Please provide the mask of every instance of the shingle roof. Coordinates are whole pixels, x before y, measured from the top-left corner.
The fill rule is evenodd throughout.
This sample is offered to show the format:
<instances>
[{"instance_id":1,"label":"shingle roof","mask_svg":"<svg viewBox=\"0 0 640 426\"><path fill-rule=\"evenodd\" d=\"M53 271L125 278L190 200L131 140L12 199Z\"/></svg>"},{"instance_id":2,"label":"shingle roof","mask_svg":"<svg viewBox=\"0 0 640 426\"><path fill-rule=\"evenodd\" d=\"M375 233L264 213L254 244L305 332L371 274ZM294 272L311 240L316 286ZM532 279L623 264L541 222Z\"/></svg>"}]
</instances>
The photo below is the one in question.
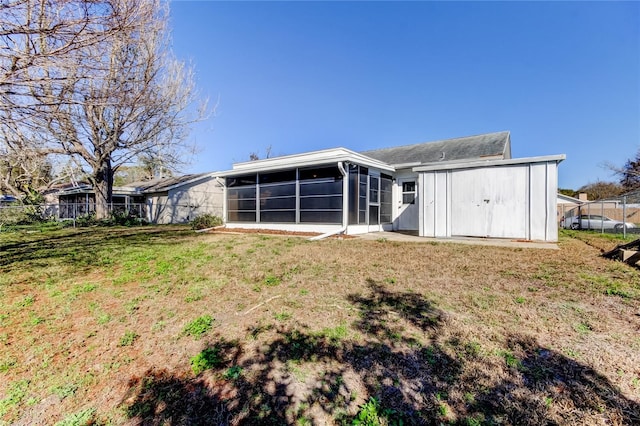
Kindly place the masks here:
<instances>
[{"instance_id":1,"label":"shingle roof","mask_svg":"<svg viewBox=\"0 0 640 426\"><path fill-rule=\"evenodd\" d=\"M510 133L506 131L466 137L387 148L365 151L360 154L391 164L419 163L423 164L444 161L450 161L499 156L505 159L510 158Z\"/></svg>"},{"instance_id":2,"label":"shingle roof","mask_svg":"<svg viewBox=\"0 0 640 426\"><path fill-rule=\"evenodd\" d=\"M190 181L209 174L210 173L202 173L198 174L190 174L174 177L161 178L144 181L135 182L122 186L128 188L133 188L138 192L162 192L168 190L170 187Z\"/></svg>"}]
</instances>

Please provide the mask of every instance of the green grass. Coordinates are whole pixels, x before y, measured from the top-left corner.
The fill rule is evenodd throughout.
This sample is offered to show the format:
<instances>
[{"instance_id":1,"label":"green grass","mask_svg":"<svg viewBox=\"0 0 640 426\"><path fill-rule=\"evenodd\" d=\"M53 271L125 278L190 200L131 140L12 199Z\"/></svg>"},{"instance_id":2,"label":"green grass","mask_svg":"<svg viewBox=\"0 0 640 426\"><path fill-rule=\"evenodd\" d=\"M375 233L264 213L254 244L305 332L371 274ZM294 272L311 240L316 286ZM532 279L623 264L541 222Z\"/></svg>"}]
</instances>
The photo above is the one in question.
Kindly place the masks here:
<instances>
[{"instance_id":1,"label":"green grass","mask_svg":"<svg viewBox=\"0 0 640 426\"><path fill-rule=\"evenodd\" d=\"M12 408L16 406L22 402L27 395L27 391L31 382L23 379L12 383L8 387L6 393L6 397L0 400L0 419Z\"/></svg>"},{"instance_id":2,"label":"green grass","mask_svg":"<svg viewBox=\"0 0 640 426\"><path fill-rule=\"evenodd\" d=\"M0 383L0 424L37 423L41 403L52 397L63 402L47 408L48 422L63 421L67 424L202 423L201 413L222 416L209 422L259 424L274 419L283 424L413 424L414 419L458 424L518 423L518 419L534 419L539 425L561 419L567 423L631 423L637 411L630 398L639 390L640 341L632 320L640 307L640 271L600 257L600 250L617 242L597 235L574 237L562 233L559 251L526 250L451 244L405 244L341 238L310 242L302 238L252 235L196 234L187 227L173 227L60 229L0 233Z\"/></svg>"},{"instance_id":3,"label":"green grass","mask_svg":"<svg viewBox=\"0 0 640 426\"><path fill-rule=\"evenodd\" d=\"M206 370L219 367L218 366L223 362L220 356L220 352L218 348L206 348L195 356L190 359L190 362L192 370L195 375L199 375Z\"/></svg>"},{"instance_id":4,"label":"green grass","mask_svg":"<svg viewBox=\"0 0 640 426\"><path fill-rule=\"evenodd\" d=\"M243 369L242 367L236 365L231 367L224 373L223 377L226 379L231 380L235 380L239 379L242 373Z\"/></svg>"},{"instance_id":5,"label":"green grass","mask_svg":"<svg viewBox=\"0 0 640 426\"><path fill-rule=\"evenodd\" d=\"M83 426L88 425L93 423L94 416L96 411L95 408L88 408L69 415L62 420L56 423L55 426Z\"/></svg>"},{"instance_id":6,"label":"green grass","mask_svg":"<svg viewBox=\"0 0 640 426\"><path fill-rule=\"evenodd\" d=\"M119 346L123 347L128 346L132 346L134 343L140 336L136 333L132 331L126 331L124 335L121 337L119 342Z\"/></svg>"},{"instance_id":7,"label":"green grass","mask_svg":"<svg viewBox=\"0 0 640 426\"><path fill-rule=\"evenodd\" d=\"M211 315L204 315L197 318L186 325L183 329L183 334L185 335L194 337L196 339L200 339L205 334L211 330L213 325L214 320Z\"/></svg>"},{"instance_id":8,"label":"green grass","mask_svg":"<svg viewBox=\"0 0 640 426\"><path fill-rule=\"evenodd\" d=\"M274 275L269 275L265 277L264 281L264 285L268 286L269 287L277 286L281 284L281 279L278 277Z\"/></svg>"}]
</instances>

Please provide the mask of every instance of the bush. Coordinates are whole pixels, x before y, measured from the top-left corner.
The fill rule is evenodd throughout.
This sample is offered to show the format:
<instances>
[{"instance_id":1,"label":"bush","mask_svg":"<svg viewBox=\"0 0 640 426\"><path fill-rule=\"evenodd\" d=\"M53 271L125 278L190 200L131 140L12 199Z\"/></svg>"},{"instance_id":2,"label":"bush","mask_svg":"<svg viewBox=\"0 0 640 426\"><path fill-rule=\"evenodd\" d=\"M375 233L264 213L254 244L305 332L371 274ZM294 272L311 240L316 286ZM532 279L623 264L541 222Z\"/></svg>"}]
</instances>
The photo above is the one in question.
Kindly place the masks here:
<instances>
[{"instance_id":1,"label":"bush","mask_svg":"<svg viewBox=\"0 0 640 426\"><path fill-rule=\"evenodd\" d=\"M94 213L89 213L91 214L87 214L79 216L75 219L75 226L80 227L88 227L97 225L99 222L96 218Z\"/></svg>"},{"instance_id":2,"label":"bush","mask_svg":"<svg viewBox=\"0 0 640 426\"><path fill-rule=\"evenodd\" d=\"M190 224L191 224L192 229L197 230L212 228L223 224L222 218L218 216L206 214L201 216L196 217Z\"/></svg>"},{"instance_id":3,"label":"bush","mask_svg":"<svg viewBox=\"0 0 640 426\"><path fill-rule=\"evenodd\" d=\"M77 217L75 221L75 226L80 227L103 226L139 226L148 224L146 220L126 213L127 212L113 212L108 218L100 220L96 219L94 212Z\"/></svg>"},{"instance_id":4,"label":"bush","mask_svg":"<svg viewBox=\"0 0 640 426\"><path fill-rule=\"evenodd\" d=\"M147 223L146 219L141 218L126 212L113 212L110 217L110 218L105 221L105 225L108 226L116 225L121 226L128 226L126 227L135 226L146 225Z\"/></svg>"}]
</instances>

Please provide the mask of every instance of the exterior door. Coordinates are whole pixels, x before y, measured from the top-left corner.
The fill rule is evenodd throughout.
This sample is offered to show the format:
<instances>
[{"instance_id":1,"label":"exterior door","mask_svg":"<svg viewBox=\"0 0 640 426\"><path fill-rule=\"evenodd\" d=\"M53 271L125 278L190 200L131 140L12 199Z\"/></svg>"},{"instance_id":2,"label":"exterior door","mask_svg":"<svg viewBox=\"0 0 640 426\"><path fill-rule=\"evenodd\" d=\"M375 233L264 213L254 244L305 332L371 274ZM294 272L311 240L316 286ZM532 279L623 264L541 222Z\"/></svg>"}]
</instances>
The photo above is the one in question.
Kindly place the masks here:
<instances>
[{"instance_id":1,"label":"exterior door","mask_svg":"<svg viewBox=\"0 0 640 426\"><path fill-rule=\"evenodd\" d=\"M419 230L419 218L417 188L417 178L405 178L398 180L399 188L401 192L398 202L398 217L397 221L398 225L398 230L415 231Z\"/></svg>"},{"instance_id":2,"label":"exterior door","mask_svg":"<svg viewBox=\"0 0 640 426\"><path fill-rule=\"evenodd\" d=\"M451 197L452 212L451 217L452 226L451 235L456 236L486 237L497 238L522 238L527 235L526 221L527 213L527 169L523 167L511 167L506 166L500 167L457 171L452 174Z\"/></svg>"}]
</instances>

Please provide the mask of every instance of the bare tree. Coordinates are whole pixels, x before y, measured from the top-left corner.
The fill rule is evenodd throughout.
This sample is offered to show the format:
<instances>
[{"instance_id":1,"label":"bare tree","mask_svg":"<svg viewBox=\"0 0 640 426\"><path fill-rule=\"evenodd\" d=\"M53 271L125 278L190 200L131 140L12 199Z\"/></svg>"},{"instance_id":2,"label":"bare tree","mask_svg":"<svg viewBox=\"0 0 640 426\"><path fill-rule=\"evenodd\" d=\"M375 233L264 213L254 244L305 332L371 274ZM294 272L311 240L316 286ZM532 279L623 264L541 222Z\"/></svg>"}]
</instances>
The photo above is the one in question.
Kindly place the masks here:
<instances>
[{"instance_id":1,"label":"bare tree","mask_svg":"<svg viewBox=\"0 0 640 426\"><path fill-rule=\"evenodd\" d=\"M20 34L24 40L22 48L16 42L14 50L25 54L9 62L20 64L17 71L3 69L5 81L0 84L10 88L4 91L0 114L15 123L23 138L35 141L36 152L48 155L69 155L84 166L96 193L96 217L105 218L111 197L114 173L120 166L137 162L141 156L159 158L169 166L179 164L187 149L186 138L190 123L204 117L204 106L188 114L195 99L192 70L172 56L167 35L168 8L166 3L159 0L30 1L16 0L12 5L17 5L10 21L18 21L18 11L32 16L35 2L41 10L34 15L45 23L37 25L32 34L25 30ZM67 6L62 11L63 22L55 23L58 16L49 9L60 12L58 2ZM75 14L68 10L74 3L84 7ZM57 60L50 57L52 53L60 54ZM82 41L75 45L74 34Z\"/></svg>"},{"instance_id":2,"label":"bare tree","mask_svg":"<svg viewBox=\"0 0 640 426\"><path fill-rule=\"evenodd\" d=\"M587 194L589 200L603 200L616 197L620 195L623 191L623 187L617 183L611 182L595 181L597 182L589 183L579 188L578 192L583 192Z\"/></svg>"},{"instance_id":3,"label":"bare tree","mask_svg":"<svg viewBox=\"0 0 640 426\"><path fill-rule=\"evenodd\" d=\"M249 153L249 161L256 161L261 159L261 157L258 151L254 152ZM264 159L267 159L272 157L272 145L266 146Z\"/></svg>"},{"instance_id":4,"label":"bare tree","mask_svg":"<svg viewBox=\"0 0 640 426\"><path fill-rule=\"evenodd\" d=\"M640 151L639 149L634 159L629 159L622 168L616 171L620 179L620 183L626 191L634 190L640 188Z\"/></svg>"},{"instance_id":5,"label":"bare tree","mask_svg":"<svg viewBox=\"0 0 640 426\"><path fill-rule=\"evenodd\" d=\"M21 133L11 126L11 122L0 125L0 192L10 193L21 201L33 200L35 194L41 193L55 183L53 159L44 154L40 153L38 149L33 146L32 141L23 137Z\"/></svg>"},{"instance_id":6,"label":"bare tree","mask_svg":"<svg viewBox=\"0 0 640 426\"><path fill-rule=\"evenodd\" d=\"M117 10L111 0L5 0L0 3L0 111L9 111L25 113L40 102L32 96L32 91L44 81L62 83L67 79L66 70L70 67L74 67L78 59L87 48L97 45L111 37L114 33L129 30L126 26L104 26L104 21L112 19Z\"/></svg>"}]
</instances>

